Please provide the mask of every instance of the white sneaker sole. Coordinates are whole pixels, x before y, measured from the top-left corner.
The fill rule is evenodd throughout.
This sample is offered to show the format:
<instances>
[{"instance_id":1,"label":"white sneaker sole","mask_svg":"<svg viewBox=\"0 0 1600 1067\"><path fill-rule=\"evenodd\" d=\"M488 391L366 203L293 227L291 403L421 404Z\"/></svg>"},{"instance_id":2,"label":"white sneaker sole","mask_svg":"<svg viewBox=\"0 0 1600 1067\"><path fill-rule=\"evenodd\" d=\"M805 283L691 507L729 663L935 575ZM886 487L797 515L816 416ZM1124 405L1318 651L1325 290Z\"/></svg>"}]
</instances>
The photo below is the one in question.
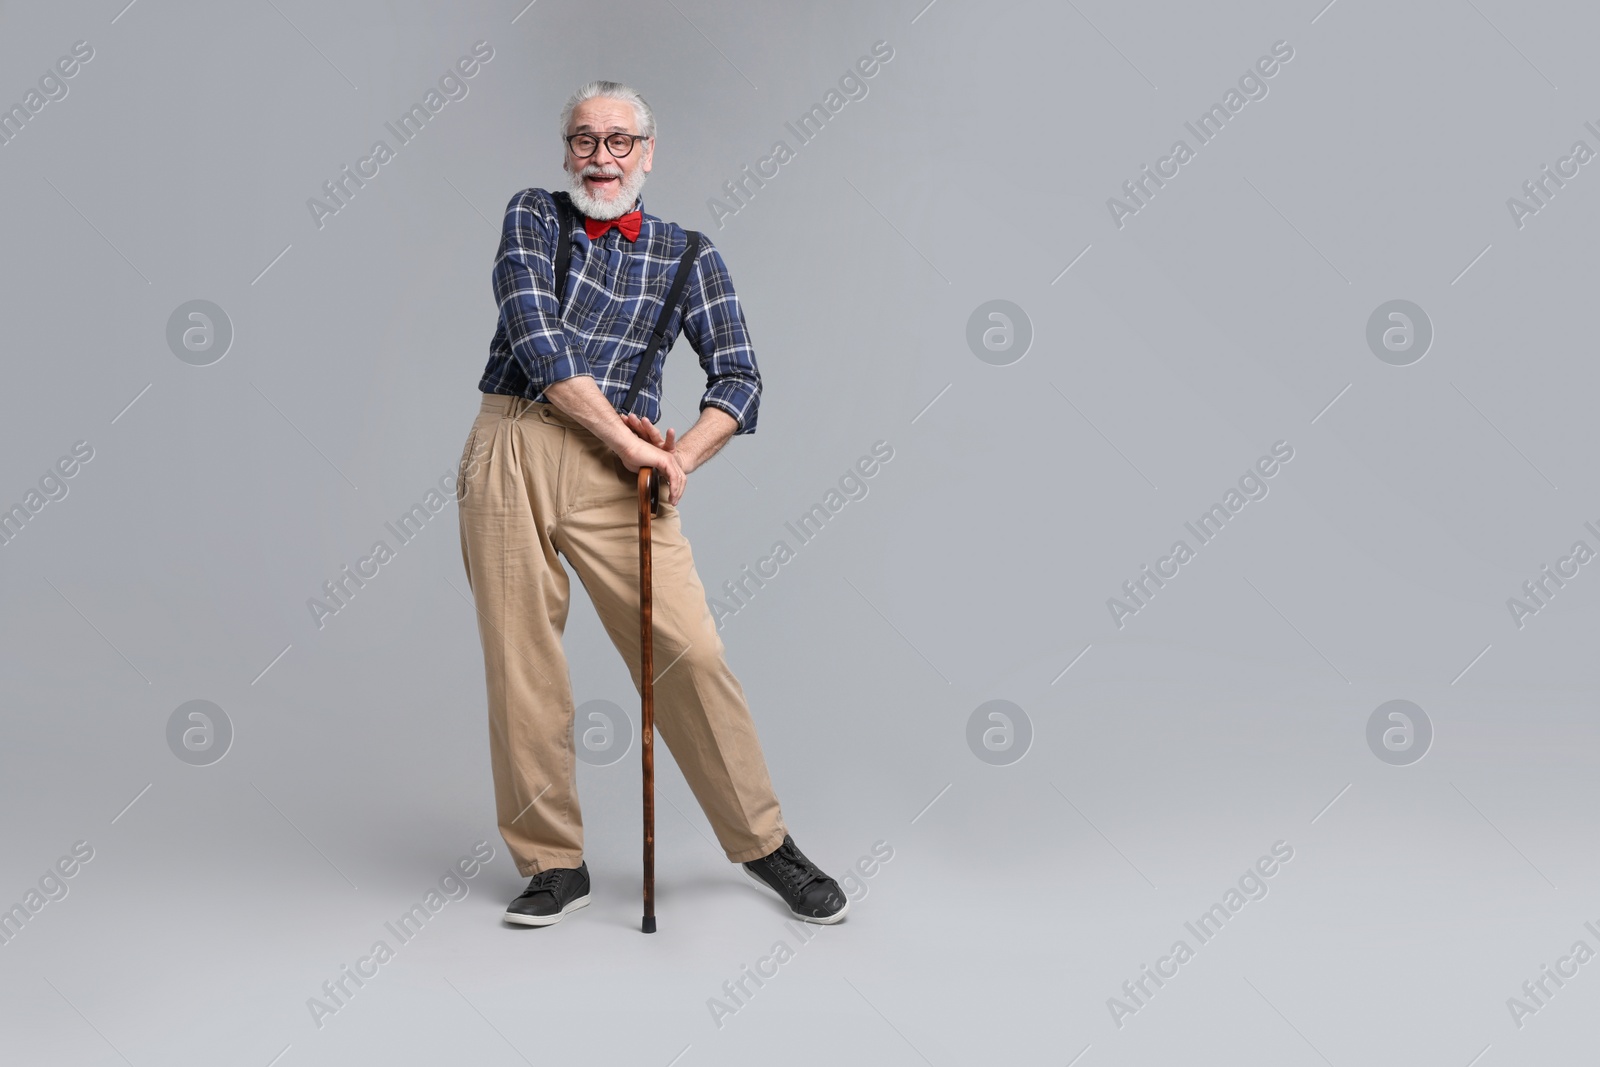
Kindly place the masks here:
<instances>
[{"instance_id":1,"label":"white sneaker sole","mask_svg":"<svg viewBox=\"0 0 1600 1067\"><path fill-rule=\"evenodd\" d=\"M589 893L571 901L558 913L552 915L540 916L529 915L507 911L503 917L505 921L517 924L533 926L547 926L557 923L568 913L588 905L591 899Z\"/></svg>"},{"instance_id":2,"label":"white sneaker sole","mask_svg":"<svg viewBox=\"0 0 1600 1067\"><path fill-rule=\"evenodd\" d=\"M817 917L805 915L789 907L792 916L807 922L828 925L841 921L846 915L849 909L849 903L847 899L844 905L833 915L825 917ZM788 908L788 904L781 895L750 869L741 865L741 870L757 885L776 897Z\"/></svg>"}]
</instances>

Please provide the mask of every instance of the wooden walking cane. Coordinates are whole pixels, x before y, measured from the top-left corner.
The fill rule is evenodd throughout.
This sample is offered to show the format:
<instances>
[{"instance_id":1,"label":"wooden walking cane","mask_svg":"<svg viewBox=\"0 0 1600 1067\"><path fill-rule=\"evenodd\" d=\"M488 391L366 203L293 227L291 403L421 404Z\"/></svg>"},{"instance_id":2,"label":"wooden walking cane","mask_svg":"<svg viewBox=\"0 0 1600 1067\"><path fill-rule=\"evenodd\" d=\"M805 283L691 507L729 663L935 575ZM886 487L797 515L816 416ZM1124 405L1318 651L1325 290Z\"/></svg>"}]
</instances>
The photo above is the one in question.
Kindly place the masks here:
<instances>
[{"instance_id":1,"label":"wooden walking cane","mask_svg":"<svg viewBox=\"0 0 1600 1067\"><path fill-rule=\"evenodd\" d=\"M658 511L660 486L653 467L643 465L639 472L640 589L641 625L641 746L643 789L643 911L642 932L656 933L654 907L654 835L653 700L653 634L652 621L651 516Z\"/></svg>"},{"instance_id":2,"label":"wooden walking cane","mask_svg":"<svg viewBox=\"0 0 1600 1067\"><path fill-rule=\"evenodd\" d=\"M641 748L643 774L644 857L644 912L642 928L645 933L655 933L654 899L653 710L653 670L651 610L650 517L658 511L660 484L653 467L645 466L639 469L639 501L641 607L641 691L642 707ZM697 231L686 231L687 239L649 341L641 355L620 412L630 412L663 344L669 351L677 331L670 338L666 330L687 290L687 284L698 258L702 237ZM552 279L559 309L564 306L577 211L568 194L563 191L553 194L563 239L558 241Z\"/></svg>"}]
</instances>

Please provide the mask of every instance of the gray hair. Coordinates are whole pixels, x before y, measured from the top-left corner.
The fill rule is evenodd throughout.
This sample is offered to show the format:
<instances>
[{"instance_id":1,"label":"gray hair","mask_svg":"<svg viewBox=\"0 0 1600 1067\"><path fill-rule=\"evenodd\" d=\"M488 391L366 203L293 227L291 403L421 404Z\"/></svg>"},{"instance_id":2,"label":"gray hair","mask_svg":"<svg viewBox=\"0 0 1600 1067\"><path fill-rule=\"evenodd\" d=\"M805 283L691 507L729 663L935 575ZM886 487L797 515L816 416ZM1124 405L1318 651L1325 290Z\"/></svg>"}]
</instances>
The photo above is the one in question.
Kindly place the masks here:
<instances>
[{"instance_id":1,"label":"gray hair","mask_svg":"<svg viewBox=\"0 0 1600 1067\"><path fill-rule=\"evenodd\" d=\"M598 80L583 85L569 97L562 111L560 122L560 134L565 137L574 112L578 105L590 99L597 98L615 99L632 105L636 114L640 134L653 139L657 131L651 107L635 89L616 81Z\"/></svg>"}]
</instances>

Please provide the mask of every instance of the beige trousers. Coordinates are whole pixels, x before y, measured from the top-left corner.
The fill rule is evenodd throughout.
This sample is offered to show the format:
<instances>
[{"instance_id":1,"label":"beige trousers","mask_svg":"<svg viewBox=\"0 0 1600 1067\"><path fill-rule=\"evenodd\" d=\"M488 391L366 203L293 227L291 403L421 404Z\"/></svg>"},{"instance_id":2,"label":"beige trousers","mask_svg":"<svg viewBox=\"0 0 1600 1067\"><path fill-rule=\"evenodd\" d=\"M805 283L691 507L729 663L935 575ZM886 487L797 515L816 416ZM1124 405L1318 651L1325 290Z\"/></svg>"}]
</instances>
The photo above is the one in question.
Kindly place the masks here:
<instances>
[{"instance_id":1,"label":"beige trousers","mask_svg":"<svg viewBox=\"0 0 1600 1067\"><path fill-rule=\"evenodd\" d=\"M521 875L579 866L583 853L582 819L575 784L574 704L562 640L569 607L569 578L560 556L576 571L638 687L640 682L639 547L637 474L590 431L552 405L501 394L484 394L459 465L457 492L463 560L476 605L485 663L491 761L500 831ZM732 863L758 859L781 845L786 829L741 686L729 668L677 512L662 493L659 514L652 518L652 596L655 724Z\"/></svg>"}]
</instances>

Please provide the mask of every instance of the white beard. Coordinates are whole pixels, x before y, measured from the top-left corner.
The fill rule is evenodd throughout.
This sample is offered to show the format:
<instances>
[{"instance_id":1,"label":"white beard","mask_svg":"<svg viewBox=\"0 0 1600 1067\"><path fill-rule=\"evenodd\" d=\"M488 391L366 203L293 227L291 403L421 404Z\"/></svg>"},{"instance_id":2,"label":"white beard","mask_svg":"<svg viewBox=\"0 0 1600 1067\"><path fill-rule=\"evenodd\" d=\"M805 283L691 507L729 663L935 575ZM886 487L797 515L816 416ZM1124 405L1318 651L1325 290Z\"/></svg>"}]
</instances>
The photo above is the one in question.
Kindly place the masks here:
<instances>
[{"instance_id":1,"label":"white beard","mask_svg":"<svg viewBox=\"0 0 1600 1067\"><path fill-rule=\"evenodd\" d=\"M641 169L634 171L632 177L622 177L619 193L614 199L600 200L590 194L583 185L583 176L590 173L609 173L611 168L591 163L568 173L568 192L574 205L588 217L600 220L616 218L632 210L648 174Z\"/></svg>"}]
</instances>

